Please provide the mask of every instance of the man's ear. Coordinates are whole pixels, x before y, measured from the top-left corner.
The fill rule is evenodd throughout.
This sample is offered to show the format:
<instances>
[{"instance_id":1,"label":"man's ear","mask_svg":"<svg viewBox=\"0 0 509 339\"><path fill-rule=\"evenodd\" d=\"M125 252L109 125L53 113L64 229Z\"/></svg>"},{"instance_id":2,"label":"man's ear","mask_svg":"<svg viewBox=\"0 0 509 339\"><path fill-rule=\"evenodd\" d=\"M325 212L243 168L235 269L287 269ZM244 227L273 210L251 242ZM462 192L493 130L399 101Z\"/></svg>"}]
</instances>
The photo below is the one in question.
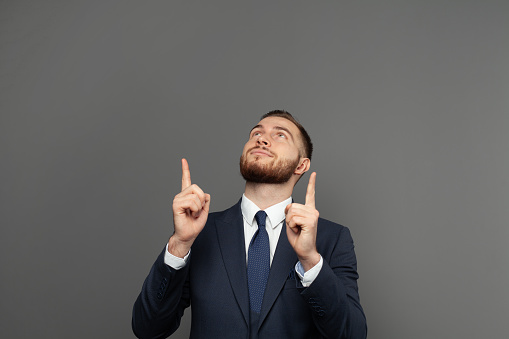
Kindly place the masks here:
<instances>
[{"instance_id":1,"label":"man's ear","mask_svg":"<svg viewBox=\"0 0 509 339\"><path fill-rule=\"evenodd\" d=\"M298 166L294 172L294 174L301 175L308 171L310 167L310 159L308 158L300 158L299 164Z\"/></svg>"}]
</instances>

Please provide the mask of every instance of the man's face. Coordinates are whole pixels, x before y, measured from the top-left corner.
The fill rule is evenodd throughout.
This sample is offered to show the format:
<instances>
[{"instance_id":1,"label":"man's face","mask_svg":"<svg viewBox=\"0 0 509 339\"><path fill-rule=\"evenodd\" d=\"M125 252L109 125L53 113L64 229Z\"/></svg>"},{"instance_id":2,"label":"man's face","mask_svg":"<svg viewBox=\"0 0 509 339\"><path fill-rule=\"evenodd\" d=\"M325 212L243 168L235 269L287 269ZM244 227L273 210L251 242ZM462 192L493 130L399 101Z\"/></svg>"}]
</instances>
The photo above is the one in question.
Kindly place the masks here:
<instances>
[{"instance_id":1,"label":"man's face","mask_svg":"<svg viewBox=\"0 0 509 339\"><path fill-rule=\"evenodd\" d=\"M264 183L285 183L291 178L299 164L300 160L300 154L299 150L302 149L302 144L300 132L296 126L290 121L286 119L278 117L267 117L251 130L249 139L245 145L240 160L240 167L241 173L245 180L249 182Z\"/></svg>"}]
</instances>

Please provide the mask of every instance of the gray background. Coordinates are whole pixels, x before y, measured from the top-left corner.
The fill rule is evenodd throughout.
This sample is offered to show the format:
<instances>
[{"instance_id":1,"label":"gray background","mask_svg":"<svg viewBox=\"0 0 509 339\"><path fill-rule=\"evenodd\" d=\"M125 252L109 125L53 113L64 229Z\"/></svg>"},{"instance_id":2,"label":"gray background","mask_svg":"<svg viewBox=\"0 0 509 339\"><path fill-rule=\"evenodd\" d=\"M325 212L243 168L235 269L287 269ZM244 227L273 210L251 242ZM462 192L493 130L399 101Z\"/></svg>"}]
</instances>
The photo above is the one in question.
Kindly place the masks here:
<instances>
[{"instance_id":1,"label":"gray background","mask_svg":"<svg viewBox=\"0 0 509 339\"><path fill-rule=\"evenodd\" d=\"M0 1L0 55L1 247L0 337L9 338L131 338L130 320L132 305L151 266L172 231L170 204L180 185L180 157L188 157L193 181L212 194L212 210L221 210L238 201L244 186L238 171L238 159L250 128L270 109L287 109L307 127L317 148L311 169L317 171L317 206L322 216L350 227L355 241L359 265L361 301L368 319L369 338L508 338L509 287L509 91L509 1L343 1L331 3L275 2L93 1ZM176 338L188 337L190 319L188 311ZM293 198L303 202L305 185L300 183Z\"/></svg>"}]
</instances>

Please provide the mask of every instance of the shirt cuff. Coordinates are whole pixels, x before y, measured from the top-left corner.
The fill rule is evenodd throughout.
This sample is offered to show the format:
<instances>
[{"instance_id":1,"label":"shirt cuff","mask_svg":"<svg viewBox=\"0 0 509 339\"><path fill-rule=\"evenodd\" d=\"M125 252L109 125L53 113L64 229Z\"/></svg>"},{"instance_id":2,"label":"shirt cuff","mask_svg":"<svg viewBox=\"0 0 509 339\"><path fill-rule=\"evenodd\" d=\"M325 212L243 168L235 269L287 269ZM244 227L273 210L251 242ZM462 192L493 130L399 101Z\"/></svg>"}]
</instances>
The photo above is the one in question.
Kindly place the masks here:
<instances>
[{"instance_id":1,"label":"shirt cuff","mask_svg":"<svg viewBox=\"0 0 509 339\"><path fill-rule=\"evenodd\" d=\"M303 286L305 287L309 287L316 278L320 272L323 265L323 259L320 254L320 260L316 265L306 272L304 270L299 260L295 266L295 270L300 279Z\"/></svg>"},{"instance_id":2,"label":"shirt cuff","mask_svg":"<svg viewBox=\"0 0 509 339\"><path fill-rule=\"evenodd\" d=\"M168 250L168 244L167 244L164 257L164 263L172 268L176 270L180 270L181 268L185 267L188 261L188 258L190 254L190 250L184 258L177 257L171 254Z\"/></svg>"}]
</instances>

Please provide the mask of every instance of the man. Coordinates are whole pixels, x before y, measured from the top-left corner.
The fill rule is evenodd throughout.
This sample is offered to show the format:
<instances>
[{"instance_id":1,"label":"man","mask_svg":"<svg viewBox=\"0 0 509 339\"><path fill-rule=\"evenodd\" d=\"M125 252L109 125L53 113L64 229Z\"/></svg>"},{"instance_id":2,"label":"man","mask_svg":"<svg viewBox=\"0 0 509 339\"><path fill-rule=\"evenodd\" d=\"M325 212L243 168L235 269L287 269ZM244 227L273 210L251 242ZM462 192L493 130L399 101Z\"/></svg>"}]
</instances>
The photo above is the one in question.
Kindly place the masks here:
<instances>
[{"instance_id":1,"label":"man","mask_svg":"<svg viewBox=\"0 0 509 339\"><path fill-rule=\"evenodd\" d=\"M188 163L182 158L182 190L173 201L174 233L153 266L134 305L132 324L134 333L140 338L166 338L178 328L184 309L192 304L191 338L341 338L358 339L366 337L366 322L357 291L356 261L352 239L347 228L321 218L315 207L315 190L316 172L310 175L304 204L293 203L291 196L294 187L303 174L309 170L312 151L312 143L306 131L287 111L273 111L264 115L261 120L251 131L240 158L241 173L246 181L244 194L238 203L225 211L209 214L210 196L192 183Z\"/></svg>"}]
</instances>

